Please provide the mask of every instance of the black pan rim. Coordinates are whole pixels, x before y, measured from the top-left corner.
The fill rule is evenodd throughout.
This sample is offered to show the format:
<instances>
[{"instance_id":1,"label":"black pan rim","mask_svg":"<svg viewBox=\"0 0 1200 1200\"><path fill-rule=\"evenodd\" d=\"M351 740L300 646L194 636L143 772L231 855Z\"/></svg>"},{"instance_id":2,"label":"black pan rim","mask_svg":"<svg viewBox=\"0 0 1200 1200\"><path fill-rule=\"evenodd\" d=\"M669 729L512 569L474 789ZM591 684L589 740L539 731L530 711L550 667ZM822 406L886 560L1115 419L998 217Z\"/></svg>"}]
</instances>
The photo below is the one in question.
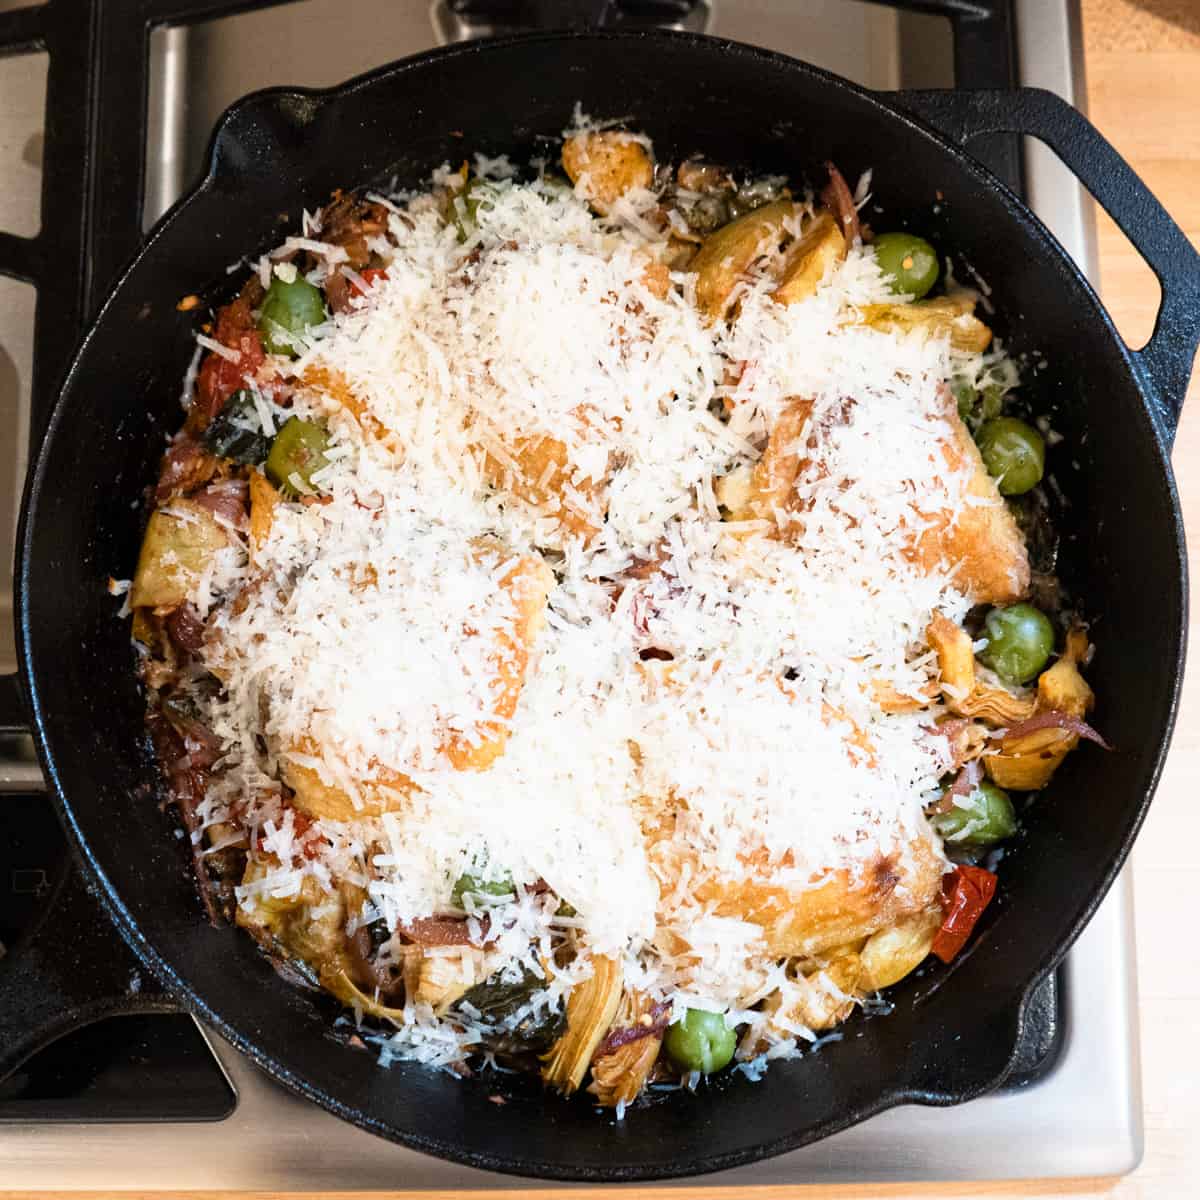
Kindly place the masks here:
<instances>
[{"instance_id":1,"label":"black pan rim","mask_svg":"<svg viewBox=\"0 0 1200 1200\"><path fill-rule=\"evenodd\" d=\"M1044 252L1057 258L1088 300L1090 321L1099 324L1113 343L1141 399L1138 415L1154 439L1180 572L1179 600L1185 612L1188 591L1186 547L1178 494L1164 438L1131 355L1091 285L1045 226L1011 190L960 147L892 102L888 94L868 90L824 70L785 55L718 38L667 31L574 31L513 36L438 48L391 63L327 89L273 87L248 94L225 111L213 131L206 172L162 218L118 278L73 354L33 468L26 478L19 531L15 605L20 670L30 704L35 742L58 814L108 915L143 963L184 1005L284 1086L346 1120L377 1135L420 1151L485 1170L564 1181L605 1182L651 1181L726 1170L804 1146L902 1103L944 1106L965 1102L1000 1086L1013 1068L1016 1052L990 1080L964 1090L933 1092L902 1083L883 1089L877 1097L849 1113L808 1128L797 1134L719 1157L643 1168L583 1165L573 1170L529 1160L474 1153L459 1146L405 1133L345 1105L254 1044L254 1039L202 999L145 937L91 851L61 785L36 675L28 604L37 510L51 445L70 412L84 353L133 269L155 249L159 236L203 193L221 184L221 146L236 137L236 127L262 107L283 103L323 107L380 82L439 61L496 51L513 44L627 40L683 43L801 72L870 104L882 122L900 120L909 135L931 139L976 181L1000 193L1011 218ZM1131 816L1125 840L1053 950L1035 971L1021 993L1013 1023L1014 1043L1023 1026L1029 995L1062 958L1087 923L1124 864L1143 821L1160 778L1178 712L1187 639L1186 624L1178 630L1171 694L1163 728L1147 777L1147 786Z\"/></svg>"}]
</instances>

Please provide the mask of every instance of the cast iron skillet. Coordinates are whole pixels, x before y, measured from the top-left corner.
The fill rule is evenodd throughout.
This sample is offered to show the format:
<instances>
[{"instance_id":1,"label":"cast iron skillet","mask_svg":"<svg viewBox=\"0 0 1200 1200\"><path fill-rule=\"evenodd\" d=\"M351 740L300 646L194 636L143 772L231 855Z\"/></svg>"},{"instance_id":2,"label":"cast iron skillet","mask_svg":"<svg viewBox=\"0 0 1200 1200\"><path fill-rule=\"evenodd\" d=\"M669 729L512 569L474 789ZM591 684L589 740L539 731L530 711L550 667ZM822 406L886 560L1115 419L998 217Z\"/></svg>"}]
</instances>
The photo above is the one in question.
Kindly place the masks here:
<instances>
[{"instance_id":1,"label":"cast iron skillet","mask_svg":"<svg viewBox=\"0 0 1200 1200\"><path fill-rule=\"evenodd\" d=\"M18 580L20 658L41 760L73 843L117 928L169 991L283 1083L358 1125L409 1146L481 1167L555 1178L611 1182L715 1171L797 1147L901 1102L956 1104L997 1086L1010 1068L1027 995L1064 954L1115 877L1150 802L1174 719L1184 653L1186 594L1183 530L1168 454L1200 326L1200 269L1188 242L1124 162L1075 111L1046 92L874 95L788 57L683 34L554 34L455 47L406 60L327 92L269 90L239 102L218 125L208 175L155 229L88 331L66 381L25 497ZM175 311L181 295L229 296L228 263L273 244L335 188L391 177L415 186L436 165L476 150L528 158L559 134L578 100L589 113L627 116L667 161L701 150L717 161L796 175L831 158L850 179L872 166L883 228L909 225L969 262L985 277L1014 348L1046 356L1027 390L1067 439L1051 461L1064 496L1065 573L1095 621L1097 724L1117 746L1108 756L1090 747L1071 757L1025 820L1025 833L1001 866L1002 890L968 953L899 986L890 1018L853 1021L842 1040L751 1083L738 1075L667 1097L617 1124L581 1100L566 1102L525 1078L459 1080L400 1065L386 1071L330 1036L330 1008L282 983L246 937L204 923L184 856L154 802L159 780L141 733L143 705L133 674L127 622L116 620L105 579L132 573L140 535L136 507L179 414L180 379L192 350L193 318ZM1047 140L1121 225L1159 275L1165 297L1154 336L1143 352L1129 352L1076 267L1018 200L959 148L974 135L1004 129ZM53 959L44 951L25 966L27 991L82 1003L88 991ZM21 1019L34 1027L50 1008L33 1002Z\"/></svg>"}]
</instances>

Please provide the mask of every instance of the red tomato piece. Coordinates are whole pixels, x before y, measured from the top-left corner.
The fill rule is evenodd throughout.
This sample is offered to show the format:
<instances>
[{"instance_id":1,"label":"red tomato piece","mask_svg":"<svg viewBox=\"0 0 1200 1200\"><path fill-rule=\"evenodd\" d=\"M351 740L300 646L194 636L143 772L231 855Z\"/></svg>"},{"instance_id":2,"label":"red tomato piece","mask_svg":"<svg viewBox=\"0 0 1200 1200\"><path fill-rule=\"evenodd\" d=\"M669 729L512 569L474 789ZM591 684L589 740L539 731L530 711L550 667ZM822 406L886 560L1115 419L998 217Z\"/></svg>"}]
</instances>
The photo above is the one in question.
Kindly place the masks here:
<instances>
[{"instance_id":1,"label":"red tomato piece","mask_svg":"<svg viewBox=\"0 0 1200 1200\"><path fill-rule=\"evenodd\" d=\"M239 351L239 359L235 362L211 351L205 358L197 378L196 399L205 417L202 428L219 412L231 395L243 387L245 377L254 375L264 362L265 356L260 336L256 330L240 333L228 340L220 339L222 344Z\"/></svg>"},{"instance_id":2,"label":"red tomato piece","mask_svg":"<svg viewBox=\"0 0 1200 1200\"><path fill-rule=\"evenodd\" d=\"M997 887L997 875L976 866L961 865L953 872L943 877L943 903L946 909L945 919L932 944L931 952L945 963L949 963L964 946L980 916L994 895Z\"/></svg>"}]
</instances>

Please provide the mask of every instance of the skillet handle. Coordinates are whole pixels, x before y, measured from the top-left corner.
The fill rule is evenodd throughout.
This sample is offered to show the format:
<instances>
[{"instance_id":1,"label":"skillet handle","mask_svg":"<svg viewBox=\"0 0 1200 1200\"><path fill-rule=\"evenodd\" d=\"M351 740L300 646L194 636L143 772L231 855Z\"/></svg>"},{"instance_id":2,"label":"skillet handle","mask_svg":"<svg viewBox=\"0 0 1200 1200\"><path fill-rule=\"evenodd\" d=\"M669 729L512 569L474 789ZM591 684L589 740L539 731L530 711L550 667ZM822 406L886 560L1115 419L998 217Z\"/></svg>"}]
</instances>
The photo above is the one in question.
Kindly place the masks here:
<instances>
[{"instance_id":1,"label":"skillet handle","mask_svg":"<svg viewBox=\"0 0 1200 1200\"><path fill-rule=\"evenodd\" d=\"M1051 91L1034 88L1007 90L954 91L948 90L911 91L887 94L886 98L915 114L945 136L962 145L983 134L1002 132L1025 134L1038 138L1051 148L1118 225L1157 276L1162 290L1162 301L1151 338L1143 349L1129 352L1136 373L1150 397L1166 444L1173 442L1200 334L1200 257L1186 236L1124 159L1079 111Z\"/></svg>"},{"instance_id":2,"label":"skillet handle","mask_svg":"<svg viewBox=\"0 0 1200 1200\"><path fill-rule=\"evenodd\" d=\"M36 1052L62 1036L102 1018L151 1013L174 1013L182 1011L143 969L105 913L99 901L89 891L73 859L68 859L42 920L0 959L0 1081L4 1080Z\"/></svg>"}]
</instances>

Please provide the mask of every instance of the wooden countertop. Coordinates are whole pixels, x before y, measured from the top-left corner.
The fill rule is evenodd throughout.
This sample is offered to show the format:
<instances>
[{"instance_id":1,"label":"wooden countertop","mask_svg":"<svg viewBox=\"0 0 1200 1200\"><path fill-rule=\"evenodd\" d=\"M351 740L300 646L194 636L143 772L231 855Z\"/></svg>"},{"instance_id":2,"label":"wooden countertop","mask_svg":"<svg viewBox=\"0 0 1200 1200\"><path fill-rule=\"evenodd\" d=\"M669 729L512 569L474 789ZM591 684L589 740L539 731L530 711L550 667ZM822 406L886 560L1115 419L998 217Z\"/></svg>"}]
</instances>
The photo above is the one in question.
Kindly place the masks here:
<instances>
[{"instance_id":1,"label":"wooden countertop","mask_svg":"<svg viewBox=\"0 0 1200 1200\"><path fill-rule=\"evenodd\" d=\"M1168 768L1133 858L1138 951L1146 1148L1144 1163L1128 1178L994 1184L898 1185L780 1188L754 1192L754 1200L817 1200L823 1198L934 1200L974 1197L1111 1197L1117 1200L1163 1200L1200 1195L1200 965L1194 935L1179 917L1180 902L1191 905L1200 889L1200 869L1194 848L1200 841L1200 670L1193 660ZM1200 243L1200 0L1082 0L1091 119L1131 163L1193 239ZM1099 240L1103 299L1131 345L1141 345L1152 328L1159 285L1125 239L1101 213ZM1200 564L1200 384L1194 384L1176 442L1174 461L1187 520L1194 571ZM651 1188L541 1191L539 1197L619 1194L623 1200L698 1197L744 1200L745 1191L699 1186L666 1190ZM191 1199L245 1196L247 1193L190 1193ZM450 1193L405 1193L423 1200L446 1200ZM1192 646L1200 648L1200 626L1193 619ZM34 1193L9 1193L10 1200L33 1200Z\"/></svg>"}]
</instances>

